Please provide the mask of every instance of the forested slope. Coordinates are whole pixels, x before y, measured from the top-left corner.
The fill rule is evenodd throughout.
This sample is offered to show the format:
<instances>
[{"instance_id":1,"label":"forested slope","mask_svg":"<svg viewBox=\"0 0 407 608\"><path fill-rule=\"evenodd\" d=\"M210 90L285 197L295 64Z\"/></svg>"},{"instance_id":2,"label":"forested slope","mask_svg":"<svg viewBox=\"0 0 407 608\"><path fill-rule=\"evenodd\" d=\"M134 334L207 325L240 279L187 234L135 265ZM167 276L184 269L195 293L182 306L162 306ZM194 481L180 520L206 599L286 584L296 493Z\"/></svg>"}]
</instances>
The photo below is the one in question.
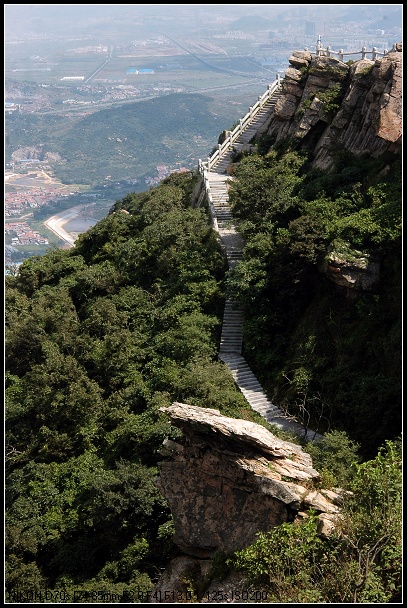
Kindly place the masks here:
<instances>
[{"instance_id":1,"label":"forested slope","mask_svg":"<svg viewBox=\"0 0 407 608\"><path fill-rule=\"evenodd\" d=\"M401 430L401 161L399 156L390 154L376 159L343 154L329 173L311 168L312 153L290 149L285 151L273 149L264 154L245 157L234 169L236 180L231 184L230 199L241 230L247 241L244 260L229 277L229 285L237 290L246 308L246 330L244 344L246 356L277 403L304 420L319 424L321 430L342 429L361 445L365 456L372 456L385 439L394 438Z\"/></svg>"},{"instance_id":2,"label":"forested slope","mask_svg":"<svg viewBox=\"0 0 407 608\"><path fill-rule=\"evenodd\" d=\"M204 209L190 208L192 189L197 177L191 174L173 176L148 193L127 195L115 211L78 239L72 251L57 250L25 262L17 276L6 278L7 334L6 346L7 440L7 590L37 591L52 588L115 592L132 594L140 584L147 590L172 551L170 513L153 483L162 440L174 433L157 409L176 400L220 409L228 415L260 420L258 415L250 411L224 365L216 359L222 313L225 263Z\"/></svg>"},{"instance_id":3,"label":"forested slope","mask_svg":"<svg viewBox=\"0 0 407 608\"><path fill-rule=\"evenodd\" d=\"M51 162L56 177L66 184L86 184L99 185L104 182L107 175L114 181L155 176L157 165L187 164L189 157L198 158L205 155L223 125L215 113L220 111L215 100L206 94L168 94L155 99L125 104L119 107L99 110L87 116L73 116L43 115L18 114L7 118L6 146L5 151L7 160L11 160L11 154L19 149L35 148L37 159L60 158Z\"/></svg>"}]
</instances>

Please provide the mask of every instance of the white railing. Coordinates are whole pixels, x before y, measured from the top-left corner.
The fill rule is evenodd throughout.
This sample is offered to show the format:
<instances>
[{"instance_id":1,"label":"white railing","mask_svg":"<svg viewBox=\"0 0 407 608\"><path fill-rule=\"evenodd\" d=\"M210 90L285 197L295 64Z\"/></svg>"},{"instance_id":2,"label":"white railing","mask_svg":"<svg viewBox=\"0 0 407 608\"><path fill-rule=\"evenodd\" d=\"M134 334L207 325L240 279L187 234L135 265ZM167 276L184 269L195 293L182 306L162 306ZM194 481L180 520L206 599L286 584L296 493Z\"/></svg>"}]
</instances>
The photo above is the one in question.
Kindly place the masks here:
<instances>
[{"instance_id":1,"label":"white railing","mask_svg":"<svg viewBox=\"0 0 407 608\"><path fill-rule=\"evenodd\" d=\"M249 108L249 112L241 119L236 127L230 132L228 136L222 144L218 144L217 150L204 162L199 158L198 165L198 169L203 178L204 184L209 206L210 213L214 229L219 233L219 229L210 188L208 173L215 164L232 148L234 143L242 133L246 130L260 110L264 107L271 97L281 86L281 79L278 73L276 80L271 84L269 84L267 89L263 95L259 97L257 102Z\"/></svg>"},{"instance_id":2,"label":"white railing","mask_svg":"<svg viewBox=\"0 0 407 608\"><path fill-rule=\"evenodd\" d=\"M380 53L375 46L370 52L364 46L360 51L344 52L342 48L338 51L333 51L329 45L324 49L321 43L320 37L319 36L316 47L316 52L312 54L318 57L324 56L329 57L336 55L340 61L343 61L344 56L356 55L360 55L361 59L365 59L367 55L371 55L371 58L373 61L388 54L388 53L396 50L395 46L394 44L391 50L385 49ZM303 50L308 51L308 47Z\"/></svg>"},{"instance_id":3,"label":"white railing","mask_svg":"<svg viewBox=\"0 0 407 608\"><path fill-rule=\"evenodd\" d=\"M208 175L208 171L205 164L199 158L198 165L198 169L203 178L205 190L207 196L210 214L214 230L219 233L219 229L216 214L213 203L213 200L210 189L210 185Z\"/></svg>"},{"instance_id":4,"label":"white railing","mask_svg":"<svg viewBox=\"0 0 407 608\"><path fill-rule=\"evenodd\" d=\"M198 164L198 169L203 178L205 188L208 200L210 213L215 231L219 232L218 224L211 194L208 173L225 154L232 148L234 143L242 133L246 130L257 114L266 104L275 92L281 88L281 79L280 74L277 74L276 79L272 84L269 84L267 89L263 95L259 97L257 102L249 108L249 112L240 120L238 124L229 134L223 143L218 145L217 149L205 162L199 159ZM377 51L375 46L372 51L367 51L366 47L362 47L361 51L349 52L345 53L342 49L338 51L333 51L329 46L324 49L319 35L316 47L316 53L310 53L316 56L329 56L337 55L339 60L343 61L344 56L353 55L361 55L361 59L365 59L368 54L372 54L372 60L376 60L380 56L384 56L390 52L386 49L382 52ZM397 50L393 44L392 51ZM304 50L309 51L306 47Z\"/></svg>"},{"instance_id":5,"label":"white railing","mask_svg":"<svg viewBox=\"0 0 407 608\"><path fill-rule=\"evenodd\" d=\"M206 162L199 161L199 166L205 166L208 171L219 161L224 154L232 148L234 143L241 134L245 131L259 111L264 107L271 97L281 86L281 79L278 73L276 80L271 84L270 84L265 92L254 105L249 108L249 112L245 115L243 119L239 120L239 124L230 132L228 136L222 144L218 144L217 150L210 156Z\"/></svg>"}]
</instances>

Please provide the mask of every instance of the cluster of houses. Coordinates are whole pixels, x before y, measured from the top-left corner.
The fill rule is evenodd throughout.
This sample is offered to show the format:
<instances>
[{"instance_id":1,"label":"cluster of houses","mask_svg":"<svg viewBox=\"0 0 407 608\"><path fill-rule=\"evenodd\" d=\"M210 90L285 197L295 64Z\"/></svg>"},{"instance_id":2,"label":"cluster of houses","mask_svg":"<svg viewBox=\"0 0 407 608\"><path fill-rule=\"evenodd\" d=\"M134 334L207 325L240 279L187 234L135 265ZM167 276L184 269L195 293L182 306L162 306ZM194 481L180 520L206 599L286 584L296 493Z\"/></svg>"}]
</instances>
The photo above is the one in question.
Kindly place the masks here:
<instances>
[{"instance_id":1,"label":"cluster of houses","mask_svg":"<svg viewBox=\"0 0 407 608\"><path fill-rule=\"evenodd\" d=\"M49 188L37 187L33 187L26 191L14 192L5 193L4 197L5 217L18 216L27 208L36 208L73 193L64 192L57 188L47 187Z\"/></svg>"},{"instance_id":2,"label":"cluster of houses","mask_svg":"<svg viewBox=\"0 0 407 608\"><path fill-rule=\"evenodd\" d=\"M157 185L166 177L175 172L186 172L189 170L185 167L181 167L177 169L171 169L165 165L158 165L156 166L158 176L154 177L146 177L145 180L146 183L152 186Z\"/></svg>"},{"instance_id":3,"label":"cluster of houses","mask_svg":"<svg viewBox=\"0 0 407 608\"><path fill-rule=\"evenodd\" d=\"M31 229L28 224L24 221L11 221L5 223L5 234L10 235L11 237L11 245L44 245L48 244L48 240L44 237L40 235L40 233Z\"/></svg>"}]
</instances>

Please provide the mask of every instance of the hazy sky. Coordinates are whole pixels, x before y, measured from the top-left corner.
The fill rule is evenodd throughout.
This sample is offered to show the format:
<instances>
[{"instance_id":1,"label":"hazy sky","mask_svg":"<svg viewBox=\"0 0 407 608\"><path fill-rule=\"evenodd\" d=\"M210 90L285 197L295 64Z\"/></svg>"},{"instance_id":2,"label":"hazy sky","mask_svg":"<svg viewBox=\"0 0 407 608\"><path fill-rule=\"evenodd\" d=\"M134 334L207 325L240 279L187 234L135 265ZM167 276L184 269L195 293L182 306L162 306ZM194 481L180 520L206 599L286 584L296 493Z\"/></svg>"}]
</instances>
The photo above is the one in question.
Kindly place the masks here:
<instances>
[{"instance_id":1,"label":"hazy sky","mask_svg":"<svg viewBox=\"0 0 407 608\"><path fill-rule=\"evenodd\" d=\"M193 20L198 13L201 23L209 21L211 17L230 21L245 16L257 16L269 19L301 17L316 21L335 19L336 22L369 22L373 25L382 22L390 27L402 27L402 4L250 4L85 4L4 4L5 34L23 35L27 33L58 34L63 36L67 29L79 31L98 23L112 23L147 15L150 19L156 17L173 17L178 14L184 17L190 12Z\"/></svg>"}]
</instances>

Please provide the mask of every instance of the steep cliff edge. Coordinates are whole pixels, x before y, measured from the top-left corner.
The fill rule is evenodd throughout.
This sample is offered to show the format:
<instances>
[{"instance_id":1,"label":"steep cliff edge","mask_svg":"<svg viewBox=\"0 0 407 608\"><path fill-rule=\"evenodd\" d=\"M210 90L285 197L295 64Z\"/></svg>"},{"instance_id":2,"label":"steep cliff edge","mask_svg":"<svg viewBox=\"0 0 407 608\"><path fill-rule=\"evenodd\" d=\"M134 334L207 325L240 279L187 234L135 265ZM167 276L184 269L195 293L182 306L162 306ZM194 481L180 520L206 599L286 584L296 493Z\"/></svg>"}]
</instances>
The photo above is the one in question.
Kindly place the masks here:
<instances>
[{"instance_id":1,"label":"steep cliff edge","mask_svg":"<svg viewBox=\"0 0 407 608\"><path fill-rule=\"evenodd\" d=\"M398 42L394 50L382 58L374 61L367 59L346 63L332 57L322 56L312 56L308 51L295 51L289 60L290 66L287 70L282 85L282 94L269 121L256 136L267 134L275 144L288 139L296 140L298 144L314 151L314 167L328 170L333 164L334 148L342 147L346 150L357 155L368 152L376 157L386 152L401 152L402 82L402 45Z\"/></svg>"}]
</instances>

